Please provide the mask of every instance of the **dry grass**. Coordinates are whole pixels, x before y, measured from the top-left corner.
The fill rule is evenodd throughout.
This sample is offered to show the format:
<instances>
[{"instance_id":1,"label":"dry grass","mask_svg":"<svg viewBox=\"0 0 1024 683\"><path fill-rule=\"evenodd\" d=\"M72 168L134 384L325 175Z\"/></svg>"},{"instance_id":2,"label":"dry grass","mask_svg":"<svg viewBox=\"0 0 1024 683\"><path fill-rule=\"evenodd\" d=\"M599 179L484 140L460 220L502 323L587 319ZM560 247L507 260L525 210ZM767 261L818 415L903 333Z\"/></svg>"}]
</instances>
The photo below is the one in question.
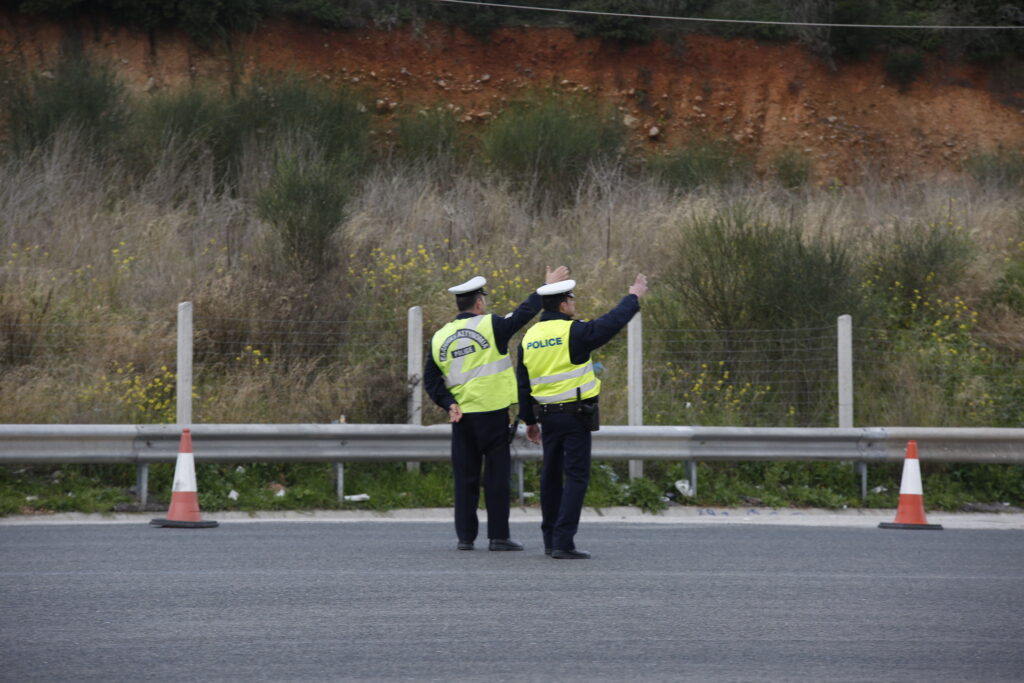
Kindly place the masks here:
<instances>
[{"instance_id":1,"label":"dry grass","mask_svg":"<svg viewBox=\"0 0 1024 683\"><path fill-rule=\"evenodd\" d=\"M119 369L135 374L152 399L162 367L173 366L175 306L180 300L196 302L197 350L221 365L198 385L197 420L230 422L329 421L343 414L355 421L404 421L404 315L409 305L423 305L427 332L453 315L445 286L480 272L493 280L492 311L504 314L542 281L544 267L567 263L578 283L580 313L591 318L619 301L637 271L649 273L656 294L660 277L674 267L680 234L688 223L742 206L761 220L800 226L808 241L830 236L856 251L868 249L872 239L903 224L952 221L968 235L973 249L969 268L953 289L967 302L980 305L1008 259L1021 259L1024 224L1020 192L1002 187L985 188L965 181L940 187L870 183L854 188L785 191L767 184L679 192L614 164L590 169L573 200L557 206L541 204L498 177L472 171L440 173L442 167L378 164L365 178L341 228L330 242L332 269L311 282L289 264L273 231L255 215L252 198L266 182L271 160L256 147L248 147L237 187L230 191L188 150L167 150L148 174L133 178L118 161L101 161L65 130L44 150L0 164L0 231L5 257L0 269L0 357L0 420L7 422L98 422L174 416L165 406L139 408L133 399L102 391L104 379ZM323 357L286 360L288 345L298 346L307 332L277 321L369 321L373 330L358 338L328 330L317 332L329 348ZM624 343L617 341L602 352L608 368L606 420L625 420ZM1022 314L1002 308L981 316L977 332L1000 340L999 348L1021 348ZM280 336L269 367L231 371L229 341L258 346ZM356 351L369 337L399 340L370 359ZM26 336L38 344L31 359L12 362L8 357ZM892 419L925 419L926 408L906 405Z\"/></svg>"}]
</instances>

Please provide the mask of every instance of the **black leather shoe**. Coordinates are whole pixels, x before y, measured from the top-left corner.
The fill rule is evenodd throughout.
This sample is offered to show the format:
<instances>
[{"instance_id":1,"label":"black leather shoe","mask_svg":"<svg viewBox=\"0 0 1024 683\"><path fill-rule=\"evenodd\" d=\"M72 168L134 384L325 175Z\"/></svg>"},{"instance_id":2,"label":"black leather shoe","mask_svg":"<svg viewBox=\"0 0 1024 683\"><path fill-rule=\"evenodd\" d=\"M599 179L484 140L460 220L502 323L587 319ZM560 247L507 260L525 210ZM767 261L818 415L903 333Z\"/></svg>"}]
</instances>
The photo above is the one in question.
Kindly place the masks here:
<instances>
[{"instance_id":1,"label":"black leather shoe","mask_svg":"<svg viewBox=\"0 0 1024 683\"><path fill-rule=\"evenodd\" d=\"M457 546L457 550L474 550L474 542L462 542L460 541Z\"/></svg>"},{"instance_id":2,"label":"black leather shoe","mask_svg":"<svg viewBox=\"0 0 1024 683\"><path fill-rule=\"evenodd\" d=\"M573 549L574 550L566 550L556 549L551 552L551 557L555 559L588 559L591 557L590 552Z\"/></svg>"},{"instance_id":3,"label":"black leather shoe","mask_svg":"<svg viewBox=\"0 0 1024 683\"><path fill-rule=\"evenodd\" d=\"M524 547L522 544L510 539L490 539L489 546L489 550L494 551L521 551Z\"/></svg>"},{"instance_id":4,"label":"black leather shoe","mask_svg":"<svg viewBox=\"0 0 1024 683\"><path fill-rule=\"evenodd\" d=\"M552 555L553 550L551 546L546 546L544 550L545 555L549 555L548 556Z\"/></svg>"}]
</instances>

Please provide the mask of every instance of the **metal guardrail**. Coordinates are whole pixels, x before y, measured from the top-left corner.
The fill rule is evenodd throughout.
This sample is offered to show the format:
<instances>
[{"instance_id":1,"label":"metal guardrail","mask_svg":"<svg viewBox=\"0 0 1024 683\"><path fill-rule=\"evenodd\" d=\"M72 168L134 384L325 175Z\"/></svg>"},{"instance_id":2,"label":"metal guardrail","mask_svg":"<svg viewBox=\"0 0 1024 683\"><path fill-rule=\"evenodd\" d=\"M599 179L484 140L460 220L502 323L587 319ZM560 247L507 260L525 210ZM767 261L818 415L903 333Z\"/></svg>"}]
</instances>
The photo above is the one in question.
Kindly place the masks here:
<instances>
[{"instance_id":1,"label":"metal guardrail","mask_svg":"<svg viewBox=\"0 0 1024 683\"><path fill-rule=\"evenodd\" d=\"M1024 464L1024 429L895 427L837 428L786 428L671 426L605 426L593 435L593 458L598 460L795 461L850 461L871 463L901 461L907 440L916 440L922 461L939 462ZM449 459L449 425L345 424L200 424L191 426L196 462L294 461L299 462L440 461ZM117 463L136 464L174 461L182 431L175 425L0 425L0 464L75 463ZM514 443L514 458L527 461L541 459L540 447L526 442L522 426Z\"/></svg>"},{"instance_id":2,"label":"metal guardrail","mask_svg":"<svg viewBox=\"0 0 1024 683\"><path fill-rule=\"evenodd\" d=\"M879 427L853 428L781 428L674 426L605 426L593 435L593 458L597 460L666 460L687 462L691 484L696 491L696 462L725 461L845 461L865 464L902 461L907 440L916 440L922 462L1024 464L1024 429ZM191 426L194 457L197 462L335 462L340 496L343 490L343 462L378 462L445 461L450 457L450 429L448 425L342 424L200 424ZM138 465L140 497L145 497L149 463L175 461L181 433L177 425L0 425L0 464L86 463L121 463ZM541 448L526 441L522 426L513 444L513 457L518 463L541 460ZM862 468L862 495L866 495L866 468Z\"/></svg>"}]
</instances>

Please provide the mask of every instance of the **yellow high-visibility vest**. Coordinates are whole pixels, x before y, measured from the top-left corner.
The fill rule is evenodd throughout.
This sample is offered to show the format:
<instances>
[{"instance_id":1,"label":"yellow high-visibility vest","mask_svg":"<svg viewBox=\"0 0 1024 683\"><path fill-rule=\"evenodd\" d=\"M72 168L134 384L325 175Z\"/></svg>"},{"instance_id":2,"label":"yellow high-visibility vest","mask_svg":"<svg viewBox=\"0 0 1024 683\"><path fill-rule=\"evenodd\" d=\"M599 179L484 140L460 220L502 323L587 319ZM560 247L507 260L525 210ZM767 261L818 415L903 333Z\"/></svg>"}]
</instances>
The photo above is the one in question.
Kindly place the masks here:
<instances>
[{"instance_id":1,"label":"yellow high-visibility vest","mask_svg":"<svg viewBox=\"0 0 1024 683\"><path fill-rule=\"evenodd\" d=\"M463 412L483 412L507 408L517 400L517 388L511 361L508 355L499 352L494 337L492 315L487 314L452 320L434 334L431 343L432 358L443 374L445 383Z\"/></svg>"},{"instance_id":2,"label":"yellow high-visibility vest","mask_svg":"<svg viewBox=\"0 0 1024 683\"><path fill-rule=\"evenodd\" d=\"M571 363L569 348L569 332L572 320L550 320L537 323L528 330L523 339L523 360L529 373L531 396L541 404L573 401L577 399L577 388L581 399L596 397L600 391L600 380L596 377L591 359L580 365Z\"/></svg>"}]
</instances>

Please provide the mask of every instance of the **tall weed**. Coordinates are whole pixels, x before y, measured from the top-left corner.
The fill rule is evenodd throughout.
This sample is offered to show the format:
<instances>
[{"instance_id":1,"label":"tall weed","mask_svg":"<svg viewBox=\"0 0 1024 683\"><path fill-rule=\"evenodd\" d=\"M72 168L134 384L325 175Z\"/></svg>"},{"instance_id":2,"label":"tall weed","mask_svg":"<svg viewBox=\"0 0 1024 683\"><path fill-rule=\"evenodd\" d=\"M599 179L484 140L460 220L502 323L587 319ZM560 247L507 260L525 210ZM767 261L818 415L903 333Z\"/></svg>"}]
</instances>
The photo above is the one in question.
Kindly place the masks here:
<instances>
[{"instance_id":1,"label":"tall weed","mask_svg":"<svg viewBox=\"0 0 1024 683\"><path fill-rule=\"evenodd\" d=\"M542 201L552 199L564 201L573 195L589 166L615 159L621 153L626 137L626 130L612 110L602 108L593 101L551 94L538 94L529 99L514 103L487 127L482 140L482 156L491 167L514 180L518 187Z\"/></svg>"},{"instance_id":2,"label":"tall weed","mask_svg":"<svg viewBox=\"0 0 1024 683\"><path fill-rule=\"evenodd\" d=\"M814 327L830 323L840 314L854 312L860 308L856 266L850 249L838 239L825 234L804 235L801 226L763 219L755 210L736 204L696 216L680 226L671 269L661 276L668 292L694 326L723 330L739 330Z\"/></svg>"},{"instance_id":3,"label":"tall weed","mask_svg":"<svg viewBox=\"0 0 1024 683\"><path fill-rule=\"evenodd\" d=\"M976 152L970 155L964 163L964 169L977 183L984 185L994 185L1006 188L1024 189L1024 148L1005 150L988 150Z\"/></svg>"},{"instance_id":4,"label":"tall weed","mask_svg":"<svg viewBox=\"0 0 1024 683\"><path fill-rule=\"evenodd\" d=\"M753 159L736 148L736 146L726 141L694 141L668 154L651 157L648 161L648 166L653 174L673 188L688 190L704 185L726 185L748 181L753 176Z\"/></svg>"},{"instance_id":5,"label":"tall weed","mask_svg":"<svg viewBox=\"0 0 1024 683\"><path fill-rule=\"evenodd\" d=\"M111 67L85 59L80 47L72 43L64 43L60 60L53 70L34 74L8 73L7 78L10 84L0 96L0 102L5 114L8 144L14 154L22 155L50 143L60 130L74 131L93 153L107 154L115 147L128 121L129 113L124 87Z\"/></svg>"}]
</instances>

